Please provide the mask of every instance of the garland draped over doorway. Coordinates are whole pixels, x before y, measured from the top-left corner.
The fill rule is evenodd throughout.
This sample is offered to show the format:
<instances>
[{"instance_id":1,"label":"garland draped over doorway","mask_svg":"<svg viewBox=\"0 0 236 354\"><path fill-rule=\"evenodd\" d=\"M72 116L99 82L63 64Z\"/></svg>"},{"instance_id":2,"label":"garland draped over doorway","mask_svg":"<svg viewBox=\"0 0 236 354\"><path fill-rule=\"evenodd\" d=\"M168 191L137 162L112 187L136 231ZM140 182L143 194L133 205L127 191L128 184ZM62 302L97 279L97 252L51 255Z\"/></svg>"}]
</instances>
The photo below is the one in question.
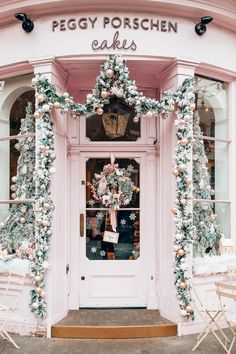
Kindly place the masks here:
<instances>
[{"instance_id":1,"label":"garland draped over doorway","mask_svg":"<svg viewBox=\"0 0 236 354\"><path fill-rule=\"evenodd\" d=\"M165 91L161 101L148 98L138 91L135 81L129 79L129 72L124 60L119 56L113 55L101 66L100 74L96 79L96 86L88 96L85 104L75 103L67 91L61 94L57 92L55 86L44 77L38 76L32 79L32 85L36 91L36 108L34 115L36 122L36 164L34 177L35 185L35 257L31 264L31 271L34 276L35 287L31 295L31 309L37 317L46 317L45 285L45 274L52 231L52 214L54 207L50 190L50 184L52 176L55 171L53 164L55 158L53 125L50 114L55 109L59 109L63 112L70 112L73 118L85 117L92 112L102 116L104 106L109 103L111 98L118 97L135 110L134 122L152 116L159 116L164 119L168 117L169 112L176 112L175 120L177 143L175 150L175 159L173 173L176 178L176 197L175 204L172 210L174 214L175 230L174 249L175 253L174 268L174 282L176 286L181 315L185 318L195 318L191 303L190 286L188 282L189 276L186 262L187 256L191 251L193 226L192 203L191 154L194 141L192 133L192 121L194 108L193 79L186 79L176 92Z\"/></svg>"}]
</instances>

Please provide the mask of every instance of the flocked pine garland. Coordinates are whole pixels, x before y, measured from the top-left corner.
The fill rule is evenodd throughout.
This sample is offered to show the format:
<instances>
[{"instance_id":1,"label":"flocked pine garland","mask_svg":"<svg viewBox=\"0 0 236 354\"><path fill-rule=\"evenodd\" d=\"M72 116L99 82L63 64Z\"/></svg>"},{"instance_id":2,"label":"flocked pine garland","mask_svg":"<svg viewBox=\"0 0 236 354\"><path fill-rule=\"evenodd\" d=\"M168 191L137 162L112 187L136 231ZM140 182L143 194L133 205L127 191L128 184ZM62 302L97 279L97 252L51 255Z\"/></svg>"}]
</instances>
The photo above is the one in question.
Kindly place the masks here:
<instances>
[{"instance_id":1,"label":"flocked pine garland","mask_svg":"<svg viewBox=\"0 0 236 354\"><path fill-rule=\"evenodd\" d=\"M33 265L31 263L31 272L34 276L35 289L31 290L31 308L37 317L46 317L47 311L45 297L45 272L48 267L48 254L51 236L52 234L52 212L55 208L51 197L50 186L51 178L55 171L53 163L56 157L54 153L54 141L53 124L50 118L50 114L45 112L37 122L36 125L36 141L37 147L36 156L35 179L35 216L36 220L35 227L35 261ZM39 103L39 108L41 107L42 103Z\"/></svg>"},{"instance_id":2,"label":"flocked pine garland","mask_svg":"<svg viewBox=\"0 0 236 354\"><path fill-rule=\"evenodd\" d=\"M174 95L169 91L164 93L162 102L147 98L137 91L135 81L130 80L128 69L121 57L115 55L110 57L101 68L100 74L97 78L95 89L87 97L86 105L74 103L73 99L67 92L60 94L56 91L55 86L49 83L47 79L37 76L32 81L32 85L36 87L38 106L34 114L35 119L39 119L37 126L38 144L39 150L37 154L36 173L36 229L37 255L33 271L35 275L34 279L36 287L32 292L32 309L38 317L46 316L46 304L44 299L45 291L45 285L44 274L47 267L48 250L52 232L51 228L53 203L51 199L49 187L51 175L54 171L52 164L55 157L53 145L53 127L50 117L51 110L55 108L65 112L70 111L73 118L85 116L89 113L103 114L103 106L109 103L110 98L115 97L120 98L133 107L136 113L134 120L138 121L141 116L151 117L158 114L165 118L169 112L174 111L174 104L178 105L176 125L178 142L176 150L176 165L173 172L177 180L177 194L176 205L173 209L176 224L175 243L175 261L174 272L178 298L182 316L194 318L191 302L190 287L187 283L187 274L186 257L190 250L192 227L192 216L191 203L192 195L191 178L189 173L191 156L192 132L192 114L194 107L194 100L192 79L187 79Z\"/></svg>"},{"instance_id":3,"label":"flocked pine garland","mask_svg":"<svg viewBox=\"0 0 236 354\"><path fill-rule=\"evenodd\" d=\"M191 286L188 282L189 278L187 262L187 257L190 252L192 244L193 217L192 210L192 197L193 193L192 186L192 178L191 173L192 167L191 163L192 145L195 141L192 130L192 124L193 112L195 108L193 88L193 79L186 79L182 85L175 94L177 107L175 124L177 129L176 135L177 139L177 145L175 149L175 165L173 170L173 174L176 178L176 195L175 206L171 209L174 215L175 229L175 234L174 249L175 255L174 268L175 284L177 291L177 296L180 308L180 313L183 317L195 319L192 305L191 291L190 293Z\"/></svg>"}]
</instances>

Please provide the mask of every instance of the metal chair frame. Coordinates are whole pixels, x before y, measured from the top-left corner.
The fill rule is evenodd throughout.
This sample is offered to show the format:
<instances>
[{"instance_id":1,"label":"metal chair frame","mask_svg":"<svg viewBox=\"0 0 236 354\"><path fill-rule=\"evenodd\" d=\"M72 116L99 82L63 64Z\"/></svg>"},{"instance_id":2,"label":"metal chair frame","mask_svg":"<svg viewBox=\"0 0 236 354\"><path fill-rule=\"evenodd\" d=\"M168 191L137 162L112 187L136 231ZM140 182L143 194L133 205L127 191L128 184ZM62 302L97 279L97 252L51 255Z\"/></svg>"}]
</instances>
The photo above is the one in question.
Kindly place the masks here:
<instances>
[{"instance_id":1,"label":"metal chair frame","mask_svg":"<svg viewBox=\"0 0 236 354\"><path fill-rule=\"evenodd\" d=\"M22 294L25 277L26 274L0 273L0 316L4 313L3 319L0 318L0 335L3 339L7 340L13 344L16 348L20 348L15 342L8 332L6 328L9 321L14 312L18 310L18 306L21 294Z\"/></svg>"},{"instance_id":2,"label":"metal chair frame","mask_svg":"<svg viewBox=\"0 0 236 354\"><path fill-rule=\"evenodd\" d=\"M203 303L200 298L194 286L192 289L192 296L194 300L194 306L197 312L205 324L205 326L196 339L197 339L197 342L192 349L192 351L196 350L198 347L208 335L208 334L212 333L220 344L221 344L224 349L229 340L217 322L224 316L225 309L220 306L211 307ZM215 296L215 291L211 289L209 292L213 292ZM219 331L219 335L217 332L215 331Z\"/></svg>"},{"instance_id":3,"label":"metal chair frame","mask_svg":"<svg viewBox=\"0 0 236 354\"><path fill-rule=\"evenodd\" d=\"M235 305L236 299L236 287L235 285L219 282L215 282L216 288L216 293L218 296L221 307L221 308L225 307L225 305L222 300L233 300ZM232 339L228 341L230 342L225 344L224 348L227 354L230 354L236 339L236 329L234 328L236 325L236 311L235 313L235 317L231 317L227 311L224 311L223 314L225 320L232 335Z\"/></svg>"}]
</instances>

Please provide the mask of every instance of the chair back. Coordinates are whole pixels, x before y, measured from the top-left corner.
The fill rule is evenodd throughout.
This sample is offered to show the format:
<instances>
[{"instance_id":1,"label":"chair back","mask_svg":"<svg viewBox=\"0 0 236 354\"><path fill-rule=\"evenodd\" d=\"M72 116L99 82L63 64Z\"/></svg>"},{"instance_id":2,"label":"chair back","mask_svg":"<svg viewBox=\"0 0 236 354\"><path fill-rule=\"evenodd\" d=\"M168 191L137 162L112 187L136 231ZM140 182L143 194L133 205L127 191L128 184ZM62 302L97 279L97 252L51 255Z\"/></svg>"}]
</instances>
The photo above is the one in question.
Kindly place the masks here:
<instances>
[{"instance_id":1,"label":"chair back","mask_svg":"<svg viewBox=\"0 0 236 354\"><path fill-rule=\"evenodd\" d=\"M216 287L216 293L219 297L220 298L227 298L231 299L236 300L236 285L233 285L220 282L217 282L215 283Z\"/></svg>"},{"instance_id":2,"label":"chair back","mask_svg":"<svg viewBox=\"0 0 236 354\"><path fill-rule=\"evenodd\" d=\"M20 297L23 291L23 287L25 278L25 274L5 273L0 273L0 312L5 311L13 311L17 310L18 305Z\"/></svg>"}]
</instances>

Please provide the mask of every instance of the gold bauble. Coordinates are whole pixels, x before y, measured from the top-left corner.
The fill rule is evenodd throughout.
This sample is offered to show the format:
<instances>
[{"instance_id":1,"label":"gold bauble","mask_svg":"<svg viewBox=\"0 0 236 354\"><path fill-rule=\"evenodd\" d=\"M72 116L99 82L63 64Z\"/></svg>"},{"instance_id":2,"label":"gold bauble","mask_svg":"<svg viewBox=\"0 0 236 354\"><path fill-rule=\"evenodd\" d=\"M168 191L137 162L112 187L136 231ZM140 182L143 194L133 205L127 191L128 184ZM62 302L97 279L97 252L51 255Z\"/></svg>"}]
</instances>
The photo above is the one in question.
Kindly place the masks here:
<instances>
[{"instance_id":1,"label":"gold bauble","mask_svg":"<svg viewBox=\"0 0 236 354\"><path fill-rule=\"evenodd\" d=\"M187 284L185 282L181 282L179 285L180 288L183 289L187 287Z\"/></svg>"},{"instance_id":2,"label":"gold bauble","mask_svg":"<svg viewBox=\"0 0 236 354\"><path fill-rule=\"evenodd\" d=\"M179 249L177 252L178 256L184 256L185 255L185 251L183 249Z\"/></svg>"},{"instance_id":3,"label":"gold bauble","mask_svg":"<svg viewBox=\"0 0 236 354\"><path fill-rule=\"evenodd\" d=\"M53 107L56 109L59 109L60 107L60 102L57 101L53 103Z\"/></svg>"}]
</instances>

